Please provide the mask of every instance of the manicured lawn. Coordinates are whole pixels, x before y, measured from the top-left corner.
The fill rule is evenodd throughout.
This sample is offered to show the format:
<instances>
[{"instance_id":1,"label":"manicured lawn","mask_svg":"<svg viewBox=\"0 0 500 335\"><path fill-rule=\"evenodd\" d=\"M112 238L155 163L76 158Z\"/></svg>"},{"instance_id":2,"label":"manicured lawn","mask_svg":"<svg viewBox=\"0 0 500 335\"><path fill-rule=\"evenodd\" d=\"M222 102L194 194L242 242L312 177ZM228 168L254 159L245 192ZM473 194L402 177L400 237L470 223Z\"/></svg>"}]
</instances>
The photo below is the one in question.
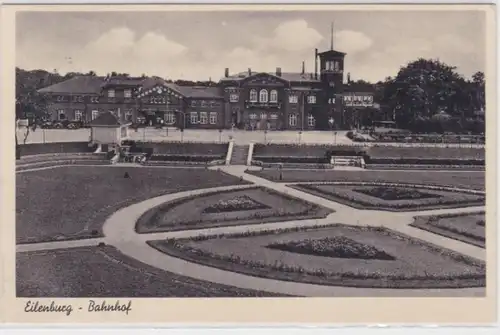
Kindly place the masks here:
<instances>
[{"instance_id":1,"label":"manicured lawn","mask_svg":"<svg viewBox=\"0 0 500 335\"><path fill-rule=\"evenodd\" d=\"M327 227L294 229L188 239L152 241L150 245L167 254L201 264L260 277L317 284L341 286L391 288L440 288L481 287L485 286L485 263L384 228L366 227L356 227L338 224ZM302 252L279 249L275 245L302 246ZM366 259L368 254L376 254L378 259ZM311 240L317 240L316 246L311 249ZM305 246L309 246L307 252L304 252ZM340 258L338 253L344 253Z\"/></svg>"},{"instance_id":2,"label":"manicured lawn","mask_svg":"<svg viewBox=\"0 0 500 335\"><path fill-rule=\"evenodd\" d=\"M386 182L409 183L429 185L451 186L469 189L485 190L485 172L470 172L448 171L444 172L424 171L341 171L329 170L331 171L313 170L282 170L282 182L311 182L334 181ZM260 171L252 171L246 172L276 182L280 182L279 177L280 171L276 169L264 169Z\"/></svg>"},{"instance_id":3,"label":"manicured lawn","mask_svg":"<svg viewBox=\"0 0 500 335\"><path fill-rule=\"evenodd\" d=\"M65 167L26 172L16 174L16 237L17 243L37 242L55 240L76 239L102 236L102 224L109 215L121 208L159 195L201 188L241 184L239 178L216 171L196 168L143 168L78 166L80 167ZM130 178L124 178L124 172L129 172Z\"/></svg>"},{"instance_id":4,"label":"manicured lawn","mask_svg":"<svg viewBox=\"0 0 500 335\"><path fill-rule=\"evenodd\" d=\"M353 185L331 184L299 184L290 186L296 189L359 209L400 211L423 210L483 205L485 204L485 199L484 195L480 195L454 191L423 189L396 187L382 187L387 191L381 192L381 186L367 186Z\"/></svg>"},{"instance_id":5,"label":"manicured lawn","mask_svg":"<svg viewBox=\"0 0 500 335\"><path fill-rule=\"evenodd\" d=\"M254 187L247 189L216 192L180 199L165 203L146 212L138 221L136 225L137 232L144 233L207 228L222 226L247 225L290 220L299 220L326 217L332 210L289 196L261 187Z\"/></svg>"},{"instance_id":6,"label":"manicured lawn","mask_svg":"<svg viewBox=\"0 0 500 335\"><path fill-rule=\"evenodd\" d=\"M123 255L110 245L103 247L86 247L56 250L18 253L16 265L16 292L18 297L257 297L274 296L270 293L248 290L197 280L156 269Z\"/></svg>"},{"instance_id":7,"label":"manicured lawn","mask_svg":"<svg viewBox=\"0 0 500 335\"><path fill-rule=\"evenodd\" d=\"M466 213L459 215L452 215L430 216L416 217L414 223L413 221L412 226L438 234L450 238L454 239L480 247L485 248L486 234L484 222L485 222L485 217L484 213Z\"/></svg>"}]
</instances>

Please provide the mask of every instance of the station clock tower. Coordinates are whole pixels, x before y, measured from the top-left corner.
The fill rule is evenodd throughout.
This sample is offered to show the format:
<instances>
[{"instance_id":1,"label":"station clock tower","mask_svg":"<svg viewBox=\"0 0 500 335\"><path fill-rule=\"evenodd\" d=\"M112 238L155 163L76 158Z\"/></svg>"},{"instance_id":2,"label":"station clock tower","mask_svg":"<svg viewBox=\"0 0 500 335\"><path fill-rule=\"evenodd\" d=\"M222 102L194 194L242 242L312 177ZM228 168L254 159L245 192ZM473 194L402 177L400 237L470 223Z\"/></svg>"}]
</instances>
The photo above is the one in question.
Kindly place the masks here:
<instances>
[{"instance_id":1,"label":"station clock tower","mask_svg":"<svg viewBox=\"0 0 500 335\"><path fill-rule=\"evenodd\" d=\"M346 54L342 52L334 50L333 37L334 37L332 23L331 42L330 50L324 52L318 53L317 48L315 52L316 60L319 58L320 62L320 80L322 84L324 93L325 105L329 107L326 113L329 118L333 118L333 129L342 129L344 124L343 101L343 93L344 59Z\"/></svg>"}]
</instances>

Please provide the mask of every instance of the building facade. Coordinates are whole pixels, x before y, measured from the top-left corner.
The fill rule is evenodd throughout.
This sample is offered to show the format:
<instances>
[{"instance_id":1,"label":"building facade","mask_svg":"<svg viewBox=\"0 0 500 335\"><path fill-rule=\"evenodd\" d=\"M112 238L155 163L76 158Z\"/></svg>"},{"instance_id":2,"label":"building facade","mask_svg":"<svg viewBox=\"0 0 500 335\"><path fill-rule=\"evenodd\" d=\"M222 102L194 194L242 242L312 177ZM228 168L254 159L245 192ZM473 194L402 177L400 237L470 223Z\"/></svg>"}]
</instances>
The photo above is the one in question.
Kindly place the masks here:
<instances>
[{"instance_id":1,"label":"building facade","mask_svg":"<svg viewBox=\"0 0 500 335\"><path fill-rule=\"evenodd\" d=\"M250 130L301 130L324 129L344 129L352 127L356 123L351 120L356 114L353 110L352 98L356 94L344 92L344 53L333 50L320 53L315 49L315 73L306 73L302 63L302 72L293 73L283 72L278 67L274 73L252 71L252 69L232 75L225 69L224 77L213 87L179 86L157 77L148 78L80 76L39 90L40 93L45 94L50 102L48 108L51 119L55 121L74 121L91 122L104 112L111 112L124 121L149 125L155 125L162 120L167 125L182 128L220 129L234 127ZM365 102L356 106L357 109L373 104L373 97L361 98Z\"/></svg>"}]
</instances>

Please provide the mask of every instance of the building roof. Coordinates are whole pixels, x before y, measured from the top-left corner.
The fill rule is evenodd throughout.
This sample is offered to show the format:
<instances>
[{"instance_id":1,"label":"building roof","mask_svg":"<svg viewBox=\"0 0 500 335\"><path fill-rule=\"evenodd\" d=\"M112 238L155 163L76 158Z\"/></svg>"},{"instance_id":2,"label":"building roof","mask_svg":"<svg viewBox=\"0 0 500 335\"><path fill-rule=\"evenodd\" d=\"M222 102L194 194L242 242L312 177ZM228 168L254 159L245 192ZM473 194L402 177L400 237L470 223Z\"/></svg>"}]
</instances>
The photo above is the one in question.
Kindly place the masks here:
<instances>
[{"instance_id":1,"label":"building roof","mask_svg":"<svg viewBox=\"0 0 500 335\"><path fill-rule=\"evenodd\" d=\"M105 126L112 127L116 127L128 124L128 122L124 122L120 120L119 119L116 115L111 112L105 112L101 114L97 117L97 118L90 122L90 126L107 127Z\"/></svg>"},{"instance_id":2,"label":"building roof","mask_svg":"<svg viewBox=\"0 0 500 335\"><path fill-rule=\"evenodd\" d=\"M116 76L118 77L114 77L104 78L102 86L104 87L107 86L132 86L130 87L140 86L144 81L148 79L149 78L143 77L136 77Z\"/></svg>"},{"instance_id":3,"label":"building roof","mask_svg":"<svg viewBox=\"0 0 500 335\"><path fill-rule=\"evenodd\" d=\"M221 91L219 87L214 87L192 86L180 86L176 85L179 92L183 95L190 98L207 98L205 99L214 98L223 98Z\"/></svg>"},{"instance_id":4,"label":"building roof","mask_svg":"<svg viewBox=\"0 0 500 335\"><path fill-rule=\"evenodd\" d=\"M87 94L100 94L103 88L109 85L136 87L141 87L141 91L145 91L159 85L167 87L188 98L221 98L223 97L218 87L186 86L180 86L158 77L137 78L127 77L119 77L106 79L105 77L89 76L78 76L67 80L41 89L37 92L44 93L56 93Z\"/></svg>"},{"instance_id":5,"label":"building roof","mask_svg":"<svg viewBox=\"0 0 500 335\"><path fill-rule=\"evenodd\" d=\"M104 82L104 77L92 76L77 76L72 78L56 84L38 90L39 93L63 93L86 94L98 94L101 92L102 86Z\"/></svg>"},{"instance_id":6,"label":"building roof","mask_svg":"<svg viewBox=\"0 0 500 335\"><path fill-rule=\"evenodd\" d=\"M328 50L323 52L318 53L318 55L325 56L344 56L347 54L336 50Z\"/></svg>"},{"instance_id":7,"label":"building roof","mask_svg":"<svg viewBox=\"0 0 500 335\"><path fill-rule=\"evenodd\" d=\"M279 77L287 81L292 82L320 82L315 77L314 73L288 72L282 72L281 76L277 76L276 72L263 72L251 71L251 73L247 72L242 72L231 75L227 77L223 77L220 81L238 81L256 75L260 73L266 73L270 75Z\"/></svg>"},{"instance_id":8,"label":"building roof","mask_svg":"<svg viewBox=\"0 0 500 335\"><path fill-rule=\"evenodd\" d=\"M163 86L167 87L172 90L177 92L183 96L189 98L203 98L208 99L219 98L223 98L221 91L219 87L192 86L183 86L177 85L173 83L168 82L161 78L149 78L143 82L142 87L142 91L145 91L155 87L156 86Z\"/></svg>"}]
</instances>

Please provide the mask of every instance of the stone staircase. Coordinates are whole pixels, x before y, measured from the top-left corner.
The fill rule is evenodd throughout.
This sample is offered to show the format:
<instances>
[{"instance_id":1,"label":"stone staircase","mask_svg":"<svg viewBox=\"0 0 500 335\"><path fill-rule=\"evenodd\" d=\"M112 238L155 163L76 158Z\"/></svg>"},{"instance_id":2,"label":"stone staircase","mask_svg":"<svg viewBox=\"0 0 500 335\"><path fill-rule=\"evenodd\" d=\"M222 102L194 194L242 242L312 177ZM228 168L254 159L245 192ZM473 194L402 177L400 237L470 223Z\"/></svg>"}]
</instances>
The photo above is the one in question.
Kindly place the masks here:
<instances>
[{"instance_id":1,"label":"stone staircase","mask_svg":"<svg viewBox=\"0 0 500 335\"><path fill-rule=\"evenodd\" d=\"M232 155L231 156L230 165L247 165L247 157L249 149L249 145L236 145L236 143L233 147Z\"/></svg>"}]
</instances>

